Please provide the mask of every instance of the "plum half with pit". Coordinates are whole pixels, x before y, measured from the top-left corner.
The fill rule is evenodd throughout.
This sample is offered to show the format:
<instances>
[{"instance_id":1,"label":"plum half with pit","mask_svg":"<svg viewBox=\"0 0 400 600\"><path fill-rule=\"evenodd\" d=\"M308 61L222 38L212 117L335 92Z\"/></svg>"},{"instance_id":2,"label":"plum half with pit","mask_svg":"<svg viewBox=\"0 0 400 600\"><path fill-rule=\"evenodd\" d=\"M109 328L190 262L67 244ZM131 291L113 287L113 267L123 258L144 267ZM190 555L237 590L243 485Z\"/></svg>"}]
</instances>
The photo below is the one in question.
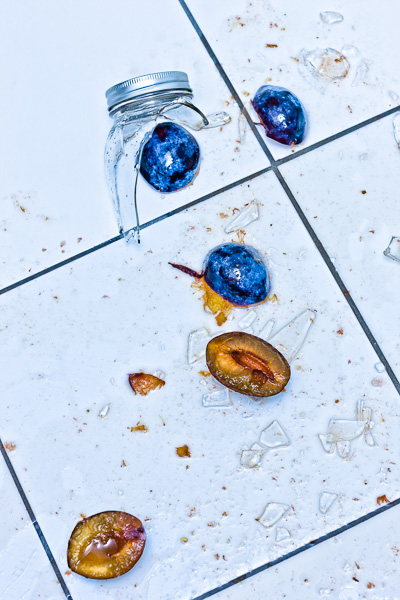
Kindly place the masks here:
<instances>
[{"instance_id":1,"label":"plum half with pit","mask_svg":"<svg viewBox=\"0 0 400 600\"><path fill-rule=\"evenodd\" d=\"M242 332L233 332L220 335L209 341L206 350L206 357L207 365L212 375L222 384L230 389L242 394L259 397L267 397L275 395L281 392L289 380L290 376L290 367L287 361L279 351L261 338Z\"/></svg>"},{"instance_id":2,"label":"plum half with pit","mask_svg":"<svg viewBox=\"0 0 400 600\"><path fill-rule=\"evenodd\" d=\"M69 540L67 556L69 569L85 577L95 579L106 579L115 578L129 571L139 560L144 550L146 535L141 521L128 513L117 511L105 511L84 519L76 524Z\"/></svg>"},{"instance_id":3,"label":"plum half with pit","mask_svg":"<svg viewBox=\"0 0 400 600\"><path fill-rule=\"evenodd\" d=\"M258 89L251 103L254 109L258 115L268 137L282 144L293 146L303 141L306 127L306 116L305 111L300 101L293 93L286 89L278 86L264 85Z\"/></svg>"},{"instance_id":4,"label":"plum half with pit","mask_svg":"<svg viewBox=\"0 0 400 600\"><path fill-rule=\"evenodd\" d=\"M194 136L181 126L173 123L163 123L156 126L149 141L144 146L140 166L140 172L147 182L156 190L163 193L168 193L180 190L192 183L199 171L200 155L200 148Z\"/></svg>"},{"instance_id":5,"label":"plum half with pit","mask_svg":"<svg viewBox=\"0 0 400 600\"><path fill-rule=\"evenodd\" d=\"M267 268L260 253L252 247L232 242L219 245L211 250L204 259L203 270L200 274L186 266L170 263L174 267L190 275L199 281L197 285L203 293L204 307L214 314L218 325L222 325L226 320L234 305L245 307L258 304L265 301L270 289L270 280Z\"/></svg>"}]
</instances>

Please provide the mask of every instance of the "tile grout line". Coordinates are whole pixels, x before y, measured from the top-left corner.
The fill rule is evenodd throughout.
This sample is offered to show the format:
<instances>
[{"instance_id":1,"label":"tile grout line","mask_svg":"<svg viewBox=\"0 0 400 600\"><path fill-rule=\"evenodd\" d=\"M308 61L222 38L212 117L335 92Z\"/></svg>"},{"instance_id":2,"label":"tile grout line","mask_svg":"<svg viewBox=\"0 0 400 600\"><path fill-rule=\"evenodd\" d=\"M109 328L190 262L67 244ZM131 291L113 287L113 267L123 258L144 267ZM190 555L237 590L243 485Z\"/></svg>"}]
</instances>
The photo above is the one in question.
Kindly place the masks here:
<instances>
[{"instance_id":1,"label":"tile grout line","mask_svg":"<svg viewBox=\"0 0 400 600\"><path fill-rule=\"evenodd\" d=\"M351 296L325 248L312 227L278 168L274 168L274 172L294 208L311 238L348 304L353 313L367 338L373 348L379 359L385 366L387 373L399 395L400 395L400 383L391 367L389 362L371 331L360 311L356 303Z\"/></svg>"},{"instance_id":2,"label":"tile grout line","mask_svg":"<svg viewBox=\"0 0 400 600\"><path fill-rule=\"evenodd\" d=\"M400 497L394 501L348 523L327 534L309 542L306 544L282 556L233 579L232 580L197 597L192 600L204 600L239 583L287 560L308 550L353 528L395 507L400 505Z\"/></svg>"},{"instance_id":3,"label":"tile grout line","mask_svg":"<svg viewBox=\"0 0 400 600\"><path fill-rule=\"evenodd\" d=\"M243 104L241 99L193 15L186 4L185 0L178 1L192 25L225 83L241 109L261 146L271 163L271 167L288 198L297 213L339 288L343 294L348 304L380 360L384 364L388 374L396 390L400 395L400 384L383 352L354 301L320 240L308 220L306 216L279 170L278 165L291 160L295 157L328 143L384 117L399 111L400 107L396 107L376 116L313 145L308 149L296 153L290 157L276 161L251 119Z\"/></svg>"},{"instance_id":4,"label":"tile grout line","mask_svg":"<svg viewBox=\"0 0 400 600\"><path fill-rule=\"evenodd\" d=\"M31 506L24 491L17 475L4 446L0 438L0 451L17 489L24 505L46 554L50 562L67 600L73 600L68 588L48 544Z\"/></svg>"},{"instance_id":5,"label":"tile grout line","mask_svg":"<svg viewBox=\"0 0 400 600\"><path fill-rule=\"evenodd\" d=\"M0 289L0 296L12 290L32 281L57 269L67 265L94 252L104 248L122 239L123 235L121 234L108 240L70 257L58 263L56 263L36 273ZM173 210L147 222L141 225L140 230L145 229L167 218L203 202L211 198L243 184L272 170L271 166L251 174L241 179L226 185L224 187L214 191ZM133 228L126 233L135 230Z\"/></svg>"},{"instance_id":6,"label":"tile grout line","mask_svg":"<svg viewBox=\"0 0 400 600\"><path fill-rule=\"evenodd\" d=\"M397 106L377 115L330 136L298 151L290 155L274 161L274 165L278 167L282 164L289 162L314 150L322 147L331 142L341 138L360 129L365 127L393 114L400 111L400 106Z\"/></svg>"}]
</instances>

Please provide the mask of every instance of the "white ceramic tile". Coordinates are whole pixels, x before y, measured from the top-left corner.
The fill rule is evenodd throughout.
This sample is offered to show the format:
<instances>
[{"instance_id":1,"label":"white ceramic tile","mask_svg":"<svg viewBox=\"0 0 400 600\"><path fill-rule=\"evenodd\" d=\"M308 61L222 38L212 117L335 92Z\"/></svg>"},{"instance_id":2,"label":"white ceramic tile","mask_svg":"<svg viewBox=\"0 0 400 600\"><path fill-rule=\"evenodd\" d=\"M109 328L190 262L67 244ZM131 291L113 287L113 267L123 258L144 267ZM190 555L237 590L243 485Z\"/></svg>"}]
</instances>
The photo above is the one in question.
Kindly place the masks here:
<instances>
[{"instance_id":1,"label":"white ceramic tile","mask_svg":"<svg viewBox=\"0 0 400 600\"><path fill-rule=\"evenodd\" d=\"M397 534L400 508L396 507L318 546L243 582L213 596L217 600L239 600L250 598L254 600L264 600L266 596L278 600L324 599L329 600L359 600L366 598L373 600L398 600L400 596L398 590L400 554Z\"/></svg>"},{"instance_id":2,"label":"white ceramic tile","mask_svg":"<svg viewBox=\"0 0 400 600\"><path fill-rule=\"evenodd\" d=\"M20 498L2 457L0 463L0 488L2 509L0 515L0 597L5 600L63 600L65 596L57 580L46 554ZM10 452L11 458L17 455L20 449L16 448ZM12 444L12 441L4 440L7 444Z\"/></svg>"},{"instance_id":3,"label":"white ceramic tile","mask_svg":"<svg viewBox=\"0 0 400 600\"><path fill-rule=\"evenodd\" d=\"M292 0L220 0L217 4L211 0L187 0L188 5L243 101L249 101L261 85L268 83L288 88L299 97L305 106L308 117L309 129L304 141L298 148L307 146L395 106L400 95L400 81L392 42L396 37L396 24L400 16L400 4L394 0L385 3L385 10L381 12L374 3L357 0L349 3L344 0L334 0L326 5L307 0L300 3ZM299 72L297 59L302 49L333 48L340 52L345 44L355 46L359 51L357 55L349 57L350 69L347 77L339 82L331 83L324 92L306 80ZM321 10L337 11L344 16L343 22L329 25L322 22L319 15ZM279 158L290 153L291 149L265 138L274 157ZM362 78L363 83L353 86L357 70L362 60L370 61L368 74ZM266 44L278 46L269 49ZM389 92L394 92L394 97L390 96Z\"/></svg>"},{"instance_id":4,"label":"white ceramic tile","mask_svg":"<svg viewBox=\"0 0 400 600\"><path fill-rule=\"evenodd\" d=\"M141 3L139 12L135 2L118 0L110 7L108 3L91 0L83 5L76 0L55 4L48 0L41 0L33 5L8 4L4 9L1 25L1 51L6 57L3 74L2 113L1 252L1 288L116 235L117 229L103 171L103 154L106 137L112 124L106 109L105 92L108 87L131 77L155 71L178 69L186 71L195 92L195 101L207 113L225 109L232 114L233 121L221 133L218 129L197 134L203 156L200 175L190 189L162 198L144 184L139 191L142 223L269 165L255 138L248 134L245 144L238 144L238 113L225 86L187 18L176 1Z\"/></svg>"},{"instance_id":5,"label":"white ceramic tile","mask_svg":"<svg viewBox=\"0 0 400 600\"><path fill-rule=\"evenodd\" d=\"M40 522L63 572L67 569L65 551L68 537L80 515L111 509L127 510L143 519L149 537L144 556L132 572L118 580L99 583L71 575L68 580L74 600L131 599L134 584L137 599L188 600L375 509L380 495L392 500L400 494L398 397L385 373L380 387L373 387L375 354L272 173L145 230L141 248L119 242L2 296L3 320L0 360L6 365L3 381L7 402L2 421L2 435L14 439L20 449L15 460L24 485L29 489ZM258 319L252 326L257 333L271 317L279 328L307 307L315 309L318 316L306 343L292 367L292 377L284 393L262 404L234 394L232 408L219 410L202 407L201 396L214 386L208 378L203 386L199 372L205 363L200 361L189 368L186 359L187 336L193 330L206 325L213 333L219 329L194 294L189 277L170 268L168 261L180 261L198 270L207 251L224 240L238 239L236 234L227 235L222 232L234 210L255 199L260 202L260 219L247 227L246 241L264 253L272 274L272 291L279 303L268 302L257 308ZM326 433L330 417L355 419L356 402L361 399L373 410L375 446L370 448L362 438L353 441L349 460L324 452L317 434ZM241 450L256 441L261 431L277 419L293 443L289 447L268 453L258 471L244 470L239 461ZM132 394L126 374L140 369L165 371L166 386L145 399ZM267 531L256 520L268 502L285 503L292 507L279 524L292 533L288 543L275 544L276 527ZM319 512L319 495L323 492L337 493L338 499L326 515ZM191 459L179 459L174 448L188 443ZM148 427L148 433L133 433L128 429L140 421ZM245 311L236 309L228 328L235 328ZM108 402L112 407L103 420L97 414Z\"/></svg>"},{"instance_id":6,"label":"white ceramic tile","mask_svg":"<svg viewBox=\"0 0 400 600\"><path fill-rule=\"evenodd\" d=\"M282 172L308 218L328 252L352 296L396 373L400 377L399 343L400 337L400 317L398 309L398 300L400 293L400 264L382 255L392 236L399 235L400 223L397 193L400 183L399 168L400 152L393 137L392 117L388 117L281 167ZM375 372L374 376L380 378L379 373Z\"/></svg>"}]
</instances>

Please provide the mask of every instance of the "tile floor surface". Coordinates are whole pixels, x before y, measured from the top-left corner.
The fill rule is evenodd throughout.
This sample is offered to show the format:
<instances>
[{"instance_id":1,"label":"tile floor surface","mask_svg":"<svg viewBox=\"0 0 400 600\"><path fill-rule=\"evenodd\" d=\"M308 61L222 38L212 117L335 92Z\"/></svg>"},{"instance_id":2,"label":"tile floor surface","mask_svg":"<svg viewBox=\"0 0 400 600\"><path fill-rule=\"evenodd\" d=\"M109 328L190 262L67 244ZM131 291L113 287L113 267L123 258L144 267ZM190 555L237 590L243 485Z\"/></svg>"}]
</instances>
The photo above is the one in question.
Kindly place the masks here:
<instances>
[{"instance_id":1,"label":"tile floor surface","mask_svg":"<svg viewBox=\"0 0 400 600\"><path fill-rule=\"evenodd\" d=\"M397 599L400 560L396 532L400 499L399 438L399 265L382 255L392 235L400 235L399 212L396 205L400 155L391 127L400 88L390 31L400 10L392 0L379 21L372 3L335 1L324 9L343 13L343 23L324 25L314 3L250 1L166 0L161 19L153 19L160 5L154 0L144 6L118 0L111 11L102 3L57 5L41 0L34 7L7 6L0 41L8 55L3 116L1 331L3 464L0 481L4 507L0 521L0 597L5 600L46 598L171 600L261 598ZM292 367L293 374L285 393L259 404L232 393L232 407L213 409L202 406L202 395L217 388L199 375L204 359L188 367L186 356L187 334L202 326L214 333L219 329L193 293L190 278L172 270L167 263L180 261L198 270L209 248L239 236L223 232L233 213L255 199L259 204L261 218L246 227L245 241L264 254L277 300L256 308L255 334L272 318L278 329L306 308L316 310L316 321ZM120 241L102 171L103 147L110 123L105 110L104 89L130 76L162 69L186 70L203 111L227 110L233 118L228 127L197 133L204 158L194 186L164 199L141 184L139 199L144 224L141 248ZM68 572L65 544L79 516L109 509L126 510L144 519L149 539L142 559L130 573L115 581L89 581ZM238 144L239 114L258 87L267 81L293 90L305 105L310 123L306 139L294 152L269 140L253 124L250 110L245 138ZM353 441L348 458L325 453L317 435L326 432L330 418L354 419L358 400L373 411L375 446L366 445L363 436ZM303 48L330 47L341 50L349 44L349 77L324 89L300 75L297 58ZM291 446L267 453L259 469L247 470L240 466L240 453L275 419L290 437ZM166 386L145 399L133 396L125 374L139 369L165 372ZM275 526L265 529L256 521L269 501L288 504L289 510ZM325 515L318 508L321 493L338 495ZM237 308L222 331L235 329L246 311ZM191 459L177 458L175 447L188 443ZM353 86L357 70L364 59L369 71ZM139 420L149 428L147 433L129 431ZM97 415L107 403L111 407L105 419Z\"/></svg>"}]
</instances>

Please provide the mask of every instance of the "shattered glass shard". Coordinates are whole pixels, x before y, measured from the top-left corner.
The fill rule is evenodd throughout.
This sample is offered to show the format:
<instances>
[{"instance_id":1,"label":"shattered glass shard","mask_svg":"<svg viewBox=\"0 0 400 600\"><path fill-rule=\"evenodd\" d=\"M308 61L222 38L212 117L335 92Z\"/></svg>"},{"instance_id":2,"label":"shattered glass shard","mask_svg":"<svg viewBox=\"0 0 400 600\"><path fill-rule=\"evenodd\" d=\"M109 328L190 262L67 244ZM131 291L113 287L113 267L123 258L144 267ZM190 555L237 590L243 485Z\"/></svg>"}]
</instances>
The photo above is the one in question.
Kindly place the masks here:
<instances>
[{"instance_id":1,"label":"shattered glass shard","mask_svg":"<svg viewBox=\"0 0 400 600\"><path fill-rule=\"evenodd\" d=\"M362 400L357 403L356 417L354 420L346 419L331 419L328 426L328 430L326 434L320 434L319 437L324 449L328 453L334 453L335 449L341 458L348 458L351 448L351 442L362 435L367 445L372 446L376 444L371 431L374 425L372 418L372 409L365 407Z\"/></svg>"},{"instance_id":2,"label":"shattered glass shard","mask_svg":"<svg viewBox=\"0 0 400 600\"><path fill-rule=\"evenodd\" d=\"M310 309L306 309L274 335L269 341L286 359L290 363L296 356L300 350L307 336L309 330L316 318L316 312Z\"/></svg>"},{"instance_id":3,"label":"shattered glass shard","mask_svg":"<svg viewBox=\"0 0 400 600\"><path fill-rule=\"evenodd\" d=\"M359 51L357 47L353 45L347 44L342 47L341 53L347 57L354 57L358 55L359 53Z\"/></svg>"},{"instance_id":4,"label":"shattered glass shard","mask_svg":"<svg viewBox=\"0 0 400 600\"><path fill-rule=\"evenodd\" d=\"M241 112L238 121L238 126L239 140L242 144L243 143L245 139L247 126L247 120L243 112Z\"/></svg>"},{"instance_id":5,"label":"shattered glass shard","mask_svg":"<svg viewBox=\"0 0 400 600\"><path fill-rule=\"evenodd\" d=\"M279 503L268 503L264 511L261 516L257 519L264 527L268 528L272 527L290 510L290 506L285 504Z\"/></svg>"},{"instance_id":6,"label":"shattered glass shard","mask_svg":"<svg viewBox=\"0 0 400 600\"><path fill-rule=\"evenodd\" d=\"M204 395L203 394L202 401L203 406L208 407L212 407L216 408L223 407L228 407L232 406L232 402L228 388L223 389L214 391Z\"/></svg>"},{"instance_id":7,"label":"shattered glass shard","mask_svg":"<svg viewBox=\"0 0 400 600\"><path fill-rule=\"evenodd\" d=\"M188 364L190 365L194 363L205 355L206 349L207 344L210 338L210 334L206 328L201 328L190 333L188 340Z\"/></svg>"},{"instance_id":8,"label":"shattered glass shard","mask_svg":"<svg viewBox=\"0 0 400 600\"><path fill-rule=\"evenodd\" d=\"M263 457L266 451L263 447L256 443L255 442L250 449L246 450L242 450L241 455L241 459L240 461L242 466L246 468L254 468L260 466Z\"/></svg>"},{"instance_id":9,"label":"shattered glass shard","mask_svg":"<svg viewBox=\"0 0 400 600\"><path fill-rule=\"evenodd\" d=\"M319 502L319 508L322 514L326 514L332 505L335 500L337 499L338 495L333 493L326 492L322 492L320 495Z\"/></svg>"},{"instance_id":10,"label":"shattered glass shard","mask_svg":"<svg viewBox=\"0 0 400 600\"><path fill-rule=\"evenodd\" d=\"M400 236L392 236L388 246L383 252L385 256L395 261L400 262ZM398 132L399 136L397 142L400 149L400 115L398 115L399 119L398 128Z\"/></svg>"},{"instance_id":11,"label":"shattered glass shard","mask_svg":"<svg viewBox=\"0 0 400 600\"><path fill-rule=\"evenodd\" d=\"M325 11L320 13L320 17L323 22L327 24L332 24L339 23L343 21L343 17L344 16L339 13L330 11Z\"/></svg>"},{"instance_id":12,"label":"shattered glass shard","mask_svg":"<svg viewBox=\"0 0 400 600\"><path fill-rule=\"evenodd\" d=\"M394 116L393 121L393 127L395 140L399 148L400 148L400 114L398 113Z\"/></svg>"},{"instance_id":13,"label":"shattered glass shard","mask_svg":"<svg viewBox=\"0 0 400 600\"><path fill-rule=\"evenodd\" d=\"M361 85L367 84L367 80L366 82L368 71L369 73L369 68L372 63L372 61L366 59L362 59L357 69L352 86L353 87L355 87Z\"/></svg>"},{"instance_id":14,"label":"shattered glass shard","mask_svg":"<svg viewBox=\"0 0 400 600\"><path fill-rule=\"evenodd\" d=\"M259 439L260 444L270 449L274 449L282 447L286 447L290 445L290 441L285 432L277 421L273 421L270 425L261 432Z\"/></svg>"},{"instance_id":15,"label":"shattered glass shard","mask_svg":"<svg viewBox=\"0 0 400 600\"><path fill-rule=\"evenodd\" d=\"M378 371L380 373L384 372L387 370L382 362L379 362L374 365L374 366L377 372Z\"/></svg>"},{"instance_id":16,"label":"shattered glass shard","mask_svg":"<svg viewBox=\"0 0 400 600\"><path fill-rule=\"evenodd\" d=\"M312 77L321 82L325 82L325 84L334 80L343 79L347 76L350 68L350 64L344 55L336 50L331 48L322 49L318 48L311 51L302 50L299 57L299 69L302 75L312 81Z\"/></svg>"},{"instance_id":17,"label":"shattered glass shard","mask_svg":"<svg viewBox=\"0 0 400 600\"><path fill-rule=\"evenodd\" d=\"M101 418L105 418L107 415L110 409L111 404L106 404L100 411L98 414L99 417Z\"/></svg>"},{"instance_id":18,"label":"shattered glass shard","mask_svg":"<svg viewBox=\"0 0 400 600\"><path fill-rule=\"evenodd\" d=\"M276 530L276 538L275 538L278 543L286 540L290 538L291 536L291 534L286 528L282 527L278 527Z\"/></svg>"},{"instance_id":19,"label":"shattered glass shard","mask_svg":"<svg viewBox=\"0 0 400 600\"><path fill-rule=\"evenodd\" d=\"M253 323L257 316L257 315L256 311L250 309L238 323L238 325L242 330L249 328Z\"/></svg>"},{"instance_id":20,"label":"shattered glass shard","mask_svg":"<svg viewBox=\"0 0 400 600\"><path fill-rule=\"evenodd\" d=\"M258 205L256 201L252 201L240 211L228 225L225 229L225 233L232 233L238 230L243 229L250 224L259 218L259 209Z\"/></svg>"},{"instance_id":21,"label":"shattered glass shard","mask_svg":"<svg viewBox=\"0 0 400 600\"><path fill-rule=\"evenodd\" d=\"M258 336L266 341L268 341L272 333L273 329L275 325L275 321L271 319L267 321L267 322L263 329L262 329L258 335Z\"/></svg>"},{"instance_id":22,"label":"shattered glass shard","mask_svg":"<svg viewBox=\"0 0 400 600\"><path fill-rule=\"evenodd\" d=\"M221 112L218 112L207 115L208 123L208 125L205 125L201 128L208 129L223 126L231 122L231 118L229 114L223 111L219 111Z\"/></svg>"}]
</instances>

